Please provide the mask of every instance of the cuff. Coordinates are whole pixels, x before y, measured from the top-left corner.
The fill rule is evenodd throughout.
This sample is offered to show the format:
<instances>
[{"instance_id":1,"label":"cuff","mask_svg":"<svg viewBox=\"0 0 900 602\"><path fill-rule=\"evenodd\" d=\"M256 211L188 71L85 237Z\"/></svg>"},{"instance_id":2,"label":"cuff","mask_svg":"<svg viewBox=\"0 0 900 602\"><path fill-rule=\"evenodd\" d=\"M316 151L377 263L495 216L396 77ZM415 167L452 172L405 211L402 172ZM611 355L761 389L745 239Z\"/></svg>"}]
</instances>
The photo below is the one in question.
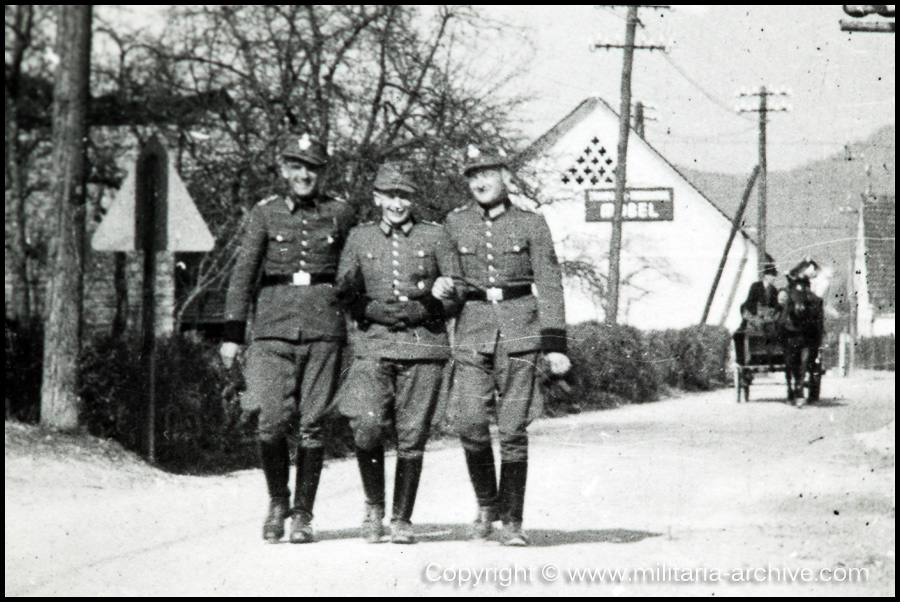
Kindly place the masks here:
<instances>
[{"instance_id":1,"label":"cuff","mask_svg":"<svg viewBox=\"0 0 900 602\"><path fill-rule=\"evenodd\" d=\"M556 328L541 329L541 348L544 353L556 352L561 353L567 353L567 339L565 329Z\"/></svg>"},{"instance_id":2,"label":"cuff","mask_svg":"<svg viewBox=\"0 0 900 602\"><path fill-rule=\"evenodd\" d=\"M245 322L233 320L231 321L226 321L224 325L224 337L227 342L231 342L239 344L244 344L245 340L245 330L246 326Z\"/></svg>"},{"instance_id":3,"label":"cuff","mask_svg":"<svg viewBox=\"0 0 900 602\"><path fill-rule=\"evenodd\" d=\"M436 321L444 319L444 304L438 299L429 294L419 300L423 306L427 314L427 319Z\"/></svg>"}]
</instances>

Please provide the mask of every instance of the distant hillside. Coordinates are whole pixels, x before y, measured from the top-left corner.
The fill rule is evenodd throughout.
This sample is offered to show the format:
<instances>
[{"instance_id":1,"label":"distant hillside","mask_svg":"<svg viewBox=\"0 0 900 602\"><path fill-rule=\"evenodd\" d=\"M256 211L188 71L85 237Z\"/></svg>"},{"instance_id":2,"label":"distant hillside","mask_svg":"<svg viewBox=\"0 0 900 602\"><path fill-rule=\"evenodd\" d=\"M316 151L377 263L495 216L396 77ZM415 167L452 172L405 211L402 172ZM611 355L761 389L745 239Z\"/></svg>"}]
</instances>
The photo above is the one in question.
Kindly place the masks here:
<instances>
[{"instance_id":1,"label":"distant hillside","mask_svg":"<svg viewBox=\"0 0 900 602\"><path fill-rule=\"evenodd\" d=\"M844 152L790 171L768 172L767 251L775 257L780 268L789 268L808 254L822 264L832 266L838 279L846 276L851 249L849 238L855 235L856 215L838 212L844 206L858 207L861 193L867 188L867 178L864 167L871 164L871 190L878 194L895 194L895 125L881 128L866 140L850 145ZM748 176L702 172L684 168L679 168L702 192L730 216L735 215ZM757 192L755 187L743 221L751 234L755 234Z\"/></svg>"}]
</instances>

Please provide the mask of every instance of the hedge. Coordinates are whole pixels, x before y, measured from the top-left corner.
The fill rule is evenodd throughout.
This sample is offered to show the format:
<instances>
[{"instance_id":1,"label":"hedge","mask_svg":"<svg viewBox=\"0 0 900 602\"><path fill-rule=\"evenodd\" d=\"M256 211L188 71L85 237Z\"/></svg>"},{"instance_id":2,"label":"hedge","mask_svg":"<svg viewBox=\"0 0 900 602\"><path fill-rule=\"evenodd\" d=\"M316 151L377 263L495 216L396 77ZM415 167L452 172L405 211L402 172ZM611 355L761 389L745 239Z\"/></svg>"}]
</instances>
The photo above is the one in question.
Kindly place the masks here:
<instances>
[{"instance_id":1,"label":"hedge","mask_svg":"<svg viewBox=\"0 0 900 602\"><path fill-rule=\"evenodd\" d=\"M705 326L674 330L643 332L631 327L586 322L569 328L571 371L564 381L549 381L547 411L549 416L658 400L670 387L687 390L707 390L728 384L730 334L723 328ZM243 384L239 369L225 370L217 355L218 344L187 336L177 336L157 342L156 418L156 457L160 467L179 472L207 472L249 467L256 464L255 421L242 414L239 403ZM138 340L97 338L86 340L81 361L82 425L92 435L116 439L129 449L142 452L148 388L144 381ZM6 418L37 423L40 393L41 339L39 328L19 328L6 323ZM351 433L345 419L336 417L327 424L328 456L345 456L353 450Z\"/></svg>"}]
</instances>

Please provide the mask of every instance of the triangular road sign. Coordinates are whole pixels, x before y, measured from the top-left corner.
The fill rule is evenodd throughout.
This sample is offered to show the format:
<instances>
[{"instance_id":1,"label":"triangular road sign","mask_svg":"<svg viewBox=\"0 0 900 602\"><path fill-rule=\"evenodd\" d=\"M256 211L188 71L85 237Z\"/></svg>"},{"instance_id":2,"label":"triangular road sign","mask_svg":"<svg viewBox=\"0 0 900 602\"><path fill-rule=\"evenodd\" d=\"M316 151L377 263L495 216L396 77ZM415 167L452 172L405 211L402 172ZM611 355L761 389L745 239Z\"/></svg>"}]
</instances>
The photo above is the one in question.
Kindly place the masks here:
<instances>
[{"instance_id":1,"label":"triangular road sign","mask_svg":"<svg viewBox=\"0 0 900 602\"><path fill-rule=\"evenodd\" d=\"M162 213L166 218L166 248L161 250L184 252L206 252L214 249L215 241L177 172L169 155L155 139L148 147L157 146L156 152L164 155L166 162L166 183L158 188L166 191L167 208ZM135 161L128 166L128 171L122 186L116 194L110 208L92 237L91 246L96 251L136 251L136 220L135 215L138 181L137 166L141 161Z\"/></svg>"}]
</instances>

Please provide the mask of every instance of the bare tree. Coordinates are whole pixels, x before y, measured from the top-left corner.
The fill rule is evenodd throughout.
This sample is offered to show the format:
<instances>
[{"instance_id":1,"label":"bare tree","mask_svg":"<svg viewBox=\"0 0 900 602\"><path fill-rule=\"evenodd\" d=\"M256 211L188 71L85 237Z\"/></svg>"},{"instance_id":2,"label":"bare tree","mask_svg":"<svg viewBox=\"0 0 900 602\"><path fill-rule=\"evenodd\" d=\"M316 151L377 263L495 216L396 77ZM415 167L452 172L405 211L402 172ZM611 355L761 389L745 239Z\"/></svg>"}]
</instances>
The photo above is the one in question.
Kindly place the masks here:
<instances>
[{"instance_id":1,"label":"bare tree","mask_svg":"<svg viewBox=\"0 0 900 602\"><path fill-rule=\"evenodd\" d=\"M472 72L471 53L481 36L500 27L484 20L470 7L350 6L253 6L177 6L168 22L172 24L158 43L146 44L132 52L122 68L129 72L134 92L152 106L153 99L178 93L193 98L220 98L190 122L173 120L164 132L176 155L179 169L218 242L217 249L194 264L196 286L180 304L179 317L194 298L225 281L235 253L235 237L250 206L264 196L278 191L275 152L280 136L289 131L307 131L328 142L334 153L327 179L328 188L358 206L363 217L371 208L368 191L377 165L385 159L410 159L420 172L427 218L439 217L467 197L458 171L464 145L472 140L510 147L519 141L509 134L508 116L522 99L500 93L516 72L506 63L490 74Z\"/></svg>"},{"instance_id":2,"label":"bare tree","mask_svg":"<svg viewBox=\"0 0 900 602\"><path fill-rule=\"evenodd\" d=\"M83 290L85 203L87 177L86 154L92 7L88 5L65 5L58 8L58 20L56 54L59 61L56 72L53 109L54 191L57 212L56 233L51 255L52 277L45 335L41 411L41 425L67 430L76 429L79 423L78 360L80 354Z\"/></svg>"},{"instance_id":3,"label":"bare tree","mask_svg":"<svg viewBox=\"0 0 900 602\"><path fill-rule=\"evenodd\" d=\"M6 5L5 10L6 54L5 87L5 169L6 256L8 279L11 285L11 301L8 314L15 322L24 323L32 320L37 308L33 298L31 260L36 253L36 246L30 242L27 203L39 184L31 174L34 162L49 132L36 126L37 116L49 111L50 93L46 53L50 50L48 26L52 12L47 7L30 5Z\"/></svg>"}]
</instances>

